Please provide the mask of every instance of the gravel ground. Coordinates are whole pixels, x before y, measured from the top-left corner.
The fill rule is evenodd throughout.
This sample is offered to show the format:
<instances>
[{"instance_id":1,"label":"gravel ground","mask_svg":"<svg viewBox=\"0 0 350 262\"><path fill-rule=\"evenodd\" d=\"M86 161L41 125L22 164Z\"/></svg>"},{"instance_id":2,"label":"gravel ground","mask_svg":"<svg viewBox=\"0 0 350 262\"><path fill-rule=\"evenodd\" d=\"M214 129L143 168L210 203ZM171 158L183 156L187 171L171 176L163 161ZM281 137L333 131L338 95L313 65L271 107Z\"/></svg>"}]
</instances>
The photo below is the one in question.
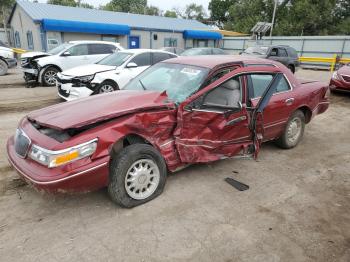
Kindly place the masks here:
<instances>
[{"instance_id":1,"label":"gravel ground","mask_svg":"<svg viewBox=\"0 0 350 262\"><path fill-rule=\"evenodd\" d=\"M23 183L7 162L5 150L6 139L13 134L19 120L30 110L61 102L57 97L55 88L38 87L33 89L25 89L19 70L11 70L9 75L0 78L0 261L260 261L329 261L346 262L350 261L350 102L350 95L332 93L330 110L316 118L306 127L304 138L299 146L291 150L281 150L272 143L263 144L258 161L242 160L226 160L207 165L194 165L169 177L164 193L156 199L142 206L132 209L122 209L110 202L105 189L87 194L53 195L39 193ZM322 71L301 70L297 72L298 77L328 81L331 73ZM241 193L223 181L228 175L249 185L250 189Z\"/></svg>"}]
</instances>

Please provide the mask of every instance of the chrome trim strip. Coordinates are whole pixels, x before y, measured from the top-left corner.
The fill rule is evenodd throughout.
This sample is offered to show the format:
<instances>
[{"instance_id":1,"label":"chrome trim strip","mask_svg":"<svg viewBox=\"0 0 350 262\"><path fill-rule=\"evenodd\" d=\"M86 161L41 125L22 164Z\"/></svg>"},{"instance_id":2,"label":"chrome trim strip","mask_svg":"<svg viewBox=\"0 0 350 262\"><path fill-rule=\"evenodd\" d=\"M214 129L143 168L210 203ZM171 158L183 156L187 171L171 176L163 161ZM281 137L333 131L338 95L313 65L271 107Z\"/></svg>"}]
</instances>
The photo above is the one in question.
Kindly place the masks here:
<instances>
[{"instance_id":1,"label":"chrome trim strip","mask_svg":"<svg viewBox=\"0 0 350 262\"><path fill-rule=\"evenodd\" d=\"M172 140L170 141L163 143L165 144L160 145L160 147L163 147L174 142L176 140Z\"/></svg>"},{"instance_id":2,"label":"chrome trim strip","mask_svg":"<svg viewBox=\"0 0 350 262\"><path fill-rule=\"evenodd\" d=\"M250 136L242 136L244 137L235 138L237 139L227 140L216 140L200 139L178 139L182 141L195 142L201 141L215 143L228 143L241 140L244 139L252 137Z\"/></svg>"},{"instance_id":3,"label":"chrome trim strip","mask_svg":"<svg viewBox=\"0 0 350 262\"><path fill-rule=\"evenodd\" d=\"M39 185L48 185L64 181L86 173L106 165L109 163L107 162L106 162L91 168L85 170L74 174L67 177L62 178L55 180L44 182L35 180L30 177L24 173L20 170L18 168L10 158L9 156L8 159L11 164L20 174L33 183Z\"/></svg>"},{"instance_id":4,"label":"chrome trim strip","mask_svg":"<svg viewBox=\"0 0 350 262\"><path fill-rule=\"evenodd\" d=\"M286 123L288 120L282 120L284 121L276 122L276 123L264 126L264 128L268 128L278 125Z\"/></svg>"}]
</instances>

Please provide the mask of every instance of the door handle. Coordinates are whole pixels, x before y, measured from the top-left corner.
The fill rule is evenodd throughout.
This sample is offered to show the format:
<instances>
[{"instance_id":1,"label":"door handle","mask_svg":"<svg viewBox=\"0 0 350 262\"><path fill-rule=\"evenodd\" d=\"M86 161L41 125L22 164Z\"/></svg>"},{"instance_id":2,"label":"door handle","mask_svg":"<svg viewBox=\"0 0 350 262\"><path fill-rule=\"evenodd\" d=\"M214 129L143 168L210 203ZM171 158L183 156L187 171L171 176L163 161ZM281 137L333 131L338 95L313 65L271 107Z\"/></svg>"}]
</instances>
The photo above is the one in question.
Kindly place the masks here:
<instances>
[{"instance_id":1,"label":"door handle","mask_svg":"<svg viewBox=\"0 0 350 262\"><path fill-rule=\"evenodd\" d=\"M288 105L292 105L294 101L294 98L289 98L285 100L285 103Z\"/></svg>"},{"instance_id":2,"label":"door handle","mask_svg":"<svg viewBox=\"0 0 350 262\"><path fill-rule=\"evenodd\" d=\"M227 126L233 125L237 123L241 122L247 119L247 118L246 116L243 116L236 118L229 121L224 125Z\"/></svg>"}]
</instances>

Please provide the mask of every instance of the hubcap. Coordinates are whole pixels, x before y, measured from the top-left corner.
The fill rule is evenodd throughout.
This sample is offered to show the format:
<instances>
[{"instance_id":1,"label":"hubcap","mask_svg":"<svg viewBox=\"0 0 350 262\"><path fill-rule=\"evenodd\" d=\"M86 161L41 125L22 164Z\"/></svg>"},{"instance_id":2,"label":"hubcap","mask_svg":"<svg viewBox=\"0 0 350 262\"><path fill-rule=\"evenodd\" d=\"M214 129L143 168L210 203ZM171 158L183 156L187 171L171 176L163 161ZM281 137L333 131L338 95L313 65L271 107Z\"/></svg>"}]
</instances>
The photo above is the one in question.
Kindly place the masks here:
<instances>
[{"instance_id":1,"label":"hubcap","mask_svg":"<svg viewBox=\"0 0 350 262\"><path fill-rule=\"evenodd\" d=\"M51 85L54 85L55 84L57 72L55 71L50 71L52 70L48 71L47 71L44 76L44 78L46 82L47 83Z\"/></svg>"},{"instance_id":2,"label":"hubcap","mask_svg":"<svg viewBox=\"0 0 350 262\"><path fill-rule=\"evenodd\" d=\"M134 199L138 200L142 200L147 198L152 195L157 188L159 183L160 178L160 174L159 169L155 162L149 159L142 159L133 163L127 172L125 179L125 188L129 196Z\"/></svg>"},{"instance_id":3,"label":"hubcap","mask_svg":"<svg viewBox=\"0 0 350 262\"><path fill-rule=\"evenodd\" d=\"M113 92L114 90L114 88L110 85L103 85L100 89L99 93L104 93Z\"/></svg>"},{"instance_id":4,"label":"hubcap","mask_svg":"<svg viewBox=\"0 0 350 262\"><path fill-rule=\"evenodd\" d=\"M287 131L287 135L289 142L293 144L298 140L301 133L301 120L297 118L290 123L290 124Z\"/></svg>"}]
</instances>

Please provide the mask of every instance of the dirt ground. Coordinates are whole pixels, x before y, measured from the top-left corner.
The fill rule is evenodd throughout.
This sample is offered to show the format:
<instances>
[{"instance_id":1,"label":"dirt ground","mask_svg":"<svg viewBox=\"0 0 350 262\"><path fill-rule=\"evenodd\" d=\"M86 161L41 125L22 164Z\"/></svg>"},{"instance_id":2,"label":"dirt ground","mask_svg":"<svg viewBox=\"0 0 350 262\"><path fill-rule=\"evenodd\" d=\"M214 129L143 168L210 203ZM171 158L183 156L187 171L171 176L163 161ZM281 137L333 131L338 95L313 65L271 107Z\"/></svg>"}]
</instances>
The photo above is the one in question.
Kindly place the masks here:
<instances>
[{"instance_id":1,"label":"dirt ground","mask_svg":"<svg viewBox=\"0 0 350 262\"><path fill-rule=\"evenodd\" d=\"M264 144L258 160L226 160L207 165L196 165L169 176L164 193L156 199L142 206L132 209L123 209L111 203L105 190L85 194L65 195L51 195L39 193L23 183L7 162L5 146L7 138L14 133L18 122L30 110L61 102L57 97L55 88L38 87L33 89L24 88L23 80L18 70L12 70L9 75L0 78L0 261L239 261L280 262L289 261L328 261L346 262L350 260L350 95L332 93L331 106L327 112L314 119L306 128L304 138L299 146L291 150L281 150L272 143ZM322 71L300 70L297 75L304 78L328 81L331 73ZM240 192L223 181L227 177L232 177L249 185L249 190Z\"/></svg>"}]
</instances>

